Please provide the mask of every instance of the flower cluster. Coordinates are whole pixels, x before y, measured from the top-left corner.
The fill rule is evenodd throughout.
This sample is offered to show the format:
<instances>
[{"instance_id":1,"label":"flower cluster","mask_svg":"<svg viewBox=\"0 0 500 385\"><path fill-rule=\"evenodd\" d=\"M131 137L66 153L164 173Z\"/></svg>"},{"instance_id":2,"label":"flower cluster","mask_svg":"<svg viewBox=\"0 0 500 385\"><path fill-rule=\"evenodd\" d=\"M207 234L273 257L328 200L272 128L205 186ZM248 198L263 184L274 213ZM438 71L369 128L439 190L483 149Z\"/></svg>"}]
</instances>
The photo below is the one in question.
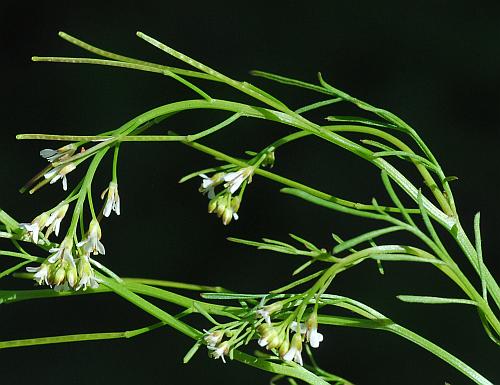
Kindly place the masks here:
<instances>
[{"instance_id":1,"label":"flower cluster","mask_svg":"<svg viewBox=\"0 0 500 385\"><path fill-rule=\"evenodd\" d=\"M50 249L51 254L39 267L27 267L28 272L34 273L33 278L39 285L47 285L54 288L57 291L74 289L75 290L82 288L85 290L89 287L94 288L98 288L98 281L89 259L89 254L81 248L74 250L73 240L69 237L64 239L58 247Z\"/></svg>"},{"instance_id":2,"label":"flower cluster","mask_svg":"<svg viewBox=\"0 0 500 385\"><path fill-rule=\"evenodd\" d=\"M204 330L205 332L204 340L208 348L210 357L217 359L221 358L221 360L226 364L225 358L228 354L231 347L229 340L222 341L225 334L225 332L221 330L212 331L212 332Z\"/></svg>"},{"instance_id":3,"label":"flower cluster","mask_svg":"<svg viewBox=\"0 0 500 385\"><path fill-rule=\"evenodd\" d=\"M301 355L304 341L310 344L311 347L315 348L319 347L319 343L323 340L323 335L318 332L317 317L316 312L313 312L308 318L305 324L303 323L291 322L290 329L295 332L290 342L287 334L267 321L268 314L262 314L266 311L260 313L267 322L260 325L257 329L259 336L258 342L259 346L264 347L268 350L272 350L277 349L278 354L283 360L288 362L293 361L303 366L303 361Z\"/></svg>"},{"instance_id":4,"label":"flower cluster","mask_svg":"<svg viewBox=\"0 0 500 385\"><path fill-rule=\"evenodd\" d=\"M27 271L33 273L33 279L40 285L47 285L57 290L75 290L99 287L99 281L91 264L91 255L105 254L105 248L101 241L102 233L99 222L95 216L89 224L88 230L81 242L74 242L75 237L74 224L70 227L74 231L69 231L58 247L53 247L48 251L52 254L36 267L27 267ZM69 208L69 200L65 200L53 209L42 213L28 223L20 223L19 228L24 231L23 240L30 241L36 244L53 245L49 238L52 233L59 235L61 224ZM45 181L39 182L32 192L47 182L54 183L61 178L65 191L67 188L66 175L77 167L71 160L77 148L73 143L55 150L51 149L44 149L39 154L51 163L51 169L44 174ZM116 181L111 181L100 197L105 200L102 210L102 215L108 217L113 210L118 216L120 212L120 199ZM79 194L86 194L86 190L81 190ZM75 221L75 213L72 220Z\"/></svg>"},{"instance_id":5,"label":"flower cluster","mask_svg":"<svg viewBox=\"0 0 500 385\"><path fill-rule=\"evenodd\" d=\"M25 230L27 236L30 240L36 244L38 244L40 232L46 228L47 229L44 235L46 239L54 232L57 236L59 233L61 223L68 210L69 206L68 204L64 204L57 207L50 214L46 212L39 215L30 223L20 223L19 225L21 229Z\"/></svg>"},{"instance_id":6,"label":"flower cluster","mask_svg":"<svg viewBox=\"0 0 500 385\"><path fill-rule=\"evenodd\" d=\"M213 198L209 203L208 208L208 213L216 213L218 217L222 218L223 225L228 225L233 219L237 221L239 217L237 213L241 204L241 200L238 196L234 197L229 193L226 193Z\"/></svg>"},{"instance_id":7,"label":"flower cluster","mask_svg":"<svg viewBox=\"0 0 500 385\"><path fill-rule=\"evenodd\" d=\"M210 177L205 174L198 174L203 179L199 191L204 194L207 193L210 200L208 206L208 212L217 214L217 216L221 218L224 225L229 224L233 219L238 220L238 212L241 202L241 194L238 196L233 196L244 183L251 183L255 168L254 166L247 166L236 171L227 173L223 172L219 172ZM215 188L223 184L224 190L218 194L215 193Z\"/></svg>"},{"instance_id":8,"label":"flower cluster","mask_svg":"<svg viewBox=\"0 0 500 385\"><path fill-rule=\"evenodd\" d=\"M70 236L66 236L59 246L49 250L51 254L39 267L27 267L28 272L34 273L33 278L39 285L45 284L56 289L54 290L69 290L71 289L78 290L82 287L84 291L88 287L97 288L99 284L90 262L90 255L104 254L105 250L104 246L101 242L101 231L99 223L95 218L90 223L89 229L85 238L74 246L73 238ZM35 221L31 224L23 224L25 229L31 234L33 241L38 237L35 226L41 221ZM29 225L33 228L26 229ZM68 209L65 206L64 212Z\"/></svg>"}]
</instances>

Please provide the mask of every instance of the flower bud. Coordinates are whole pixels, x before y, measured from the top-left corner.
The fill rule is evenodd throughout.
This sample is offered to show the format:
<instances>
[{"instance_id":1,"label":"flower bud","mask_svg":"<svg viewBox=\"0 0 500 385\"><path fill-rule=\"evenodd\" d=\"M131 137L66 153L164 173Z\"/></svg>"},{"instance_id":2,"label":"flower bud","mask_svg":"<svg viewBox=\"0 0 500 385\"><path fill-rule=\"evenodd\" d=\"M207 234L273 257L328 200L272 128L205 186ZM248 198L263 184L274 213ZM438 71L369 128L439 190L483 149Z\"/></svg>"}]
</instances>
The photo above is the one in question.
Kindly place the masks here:
<instances>
[{"instance_id":1,"label":"flower bud","mask_svg":"<svg viewBox=\"0 0 500 385\"><path fill-rule=\"evenodd\" d=\"M217 201L217 206L215 211L218 217L221 217L224 213L226 211L226 207L227 205L225 196L220 196Z\"/></svg>"},{"instance_id":2,"label":"flower bud","mask_svg":"<svg viewBox=\"0 0 500 385\"><path fill-rule=\"evenodd\" d=\"M267 350L278 348L282 343L282 338L275 332L276 333L272 334L268 340L268 343L266 347Z\"/></svg>"},{"instance_id":3,"label":"flower bud","mask_svg":"<svg viewBox=\"0 0 500 385\"><path fill-rule=\"evenodd\" d=\"M52 282L51 283L55 285L59 285L63 283L65 279L66 275L66 272L63 266L59 265L59 266L55 271L52 278Z\"/></svg>"},{"instance_id":4,"label":"flower bud","mask_svg":"<svg viewBox=\"0 0 500 385\"><path fill-rule=\"evenodd\" d=\"M204 336L204 339L208 346L215 346L219 344L224 336L224 331L220 330L212 332L211 332Z\"/></svg>"},{"instance_id":5,"label":"flower bud","mask_svg":"<svg viewBox=\"0 0 500 385\"><path fill-rule=\"evenodd\" d=\"M235 196L237 197L232 197L231 202L231 207L235 213L236 212L239 210L241 202L241 200L239 196Z\"/></svg>"},{"instance_id":6,"label":"flower bud","mask_svg":"<svg viewBox=\"0 0 500 385\"><path fill-rule=\"evenodd\" d=\"M78 278L76 267L70 264L67 265L65 273L66 275L66 279L70 287L74 288L77 282Z\"/></svg>"},{"instance_id":7,"label":"flower bud","mask_svg":"<svg viewBox=\"0 0 500 385\"><path fill-rule=\"evenodd\" d=\"M218 198L217 197L210 199L208 206L208 213L212 213L216 210L218 202Z\"/></svg>"},{"instance_id":8,"label":"flower bud","mask_svg":"<svg viewBox=\"0 0 500 385\"><path fill-rule=\"evenodd\" d=\"M227 207L224 211L222 217L222 221L224 225L228 225L231 221L233 218L233 209L229 207Z\"/></svg>"},{"instance_id":9,"label":"flower bud","mask_svg":"<svg viewBox=\"0 0 500 385\"><path fill-rule=\"evenodd\" d=\"M279 349L279 354L282 359L284 359L283 358L289 350L290 348L290 344L288 336L283 340L283 341Z\"/></svg>"},{"instance_id":10,"label":"flower bud","mask_svg":"<svg viewBox=\"0 0 500 385\"><path fill-rule=\"evenodd\" d=\"M271 168L274 166L275 160L275 152L273 151L268 153L267 152L266 156L262 162L262 166Z\"/></svg>"}]
</instances>

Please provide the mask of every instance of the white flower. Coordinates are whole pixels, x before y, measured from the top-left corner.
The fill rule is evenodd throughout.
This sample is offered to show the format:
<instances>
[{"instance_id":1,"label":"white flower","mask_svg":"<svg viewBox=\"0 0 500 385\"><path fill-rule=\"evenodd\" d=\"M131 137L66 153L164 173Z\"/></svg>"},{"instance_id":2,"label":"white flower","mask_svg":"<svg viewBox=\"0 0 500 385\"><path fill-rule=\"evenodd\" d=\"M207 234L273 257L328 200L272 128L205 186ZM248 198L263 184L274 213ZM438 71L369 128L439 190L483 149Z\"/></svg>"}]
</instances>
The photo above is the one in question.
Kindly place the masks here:
<instances>
[{"instance_id":1,"label":"white flower","mask_svg":"<svg viewBox=\"0 0 500 385\"><path fill-rule=\"evenodd\" d=\"M215 190L214 192L215 187L222 183L224 180L224 173L220 172L210 177L204 174L199 174L199 176L203 179L199 191L204 194L208 192L208 198L211 199L215 197Z\"/></svg>"},{"instance_id":2,"label":"white flower","mask_svg":"<svg viewBox=\"0 0 500 385\"><path fill-rule=\"evenodd\" d=\"M265 321L267 324L271 324L271 320L270 315L281 310L283 306L283 304L282 303L278 301L273 303L269 305L264 306L263 308L256 311L256 314L260 315Z\"/></svg>"},{"instance_id":3,"label":"white flower","mask_svg":"<svg viewBox=\"0 0 500 385\"><path fill-rule=\"evenodd\" d=\"M66 237L61 243L59 247L50 249L49 252L54 253L46 260L50 263L55 263L58 261L65 261L69 262L72 266L76 266L72 254L73 241L70 237Z\"/></svg>"},{"instance_id":4,"label":"white flower","mask_svg":"<svg viewBox=\"0 0 500 385\"><path fill-rule=\"evenodd\" d=\"M48 227L46 232L45 235L46 239L53 231L58 237L61 222L65 215L69 207L69 205L68 204L64 204L58 208L54 211L52 213L46 221L44 225Z\"/></svg>"},{"instance_id":5,"label":"white flower","mask_svg":"<svg viewBox=\"0 0 500 385\"><path fill-rule=\"evenodd\" d=\"M120 215L120 198L118 192L118 186L116 182L110 181L108 188L105 189L101 195L101 199L104 199L107 193L107 198L103 210L103 215L108 218L112 210L118 215Z\"/></svg>"},{"instance_id":6,"label":"white flower","mask_svg":"<svg viewBox=\"0 0 500 385\"><path fill-rule=\"evenodd\" d=\"M256 314L260 315L265 321L267 324L271 324L270 314L269 311L265 310L265 308L264 308L256 311Z\"/></svg>"},{"instance_id":7,"label":"white flower","mask_svg":"<svg viewBox=\"0 0 500 385\"><path fill-rule=\"evenodd\" d=\"M48 180L50 180L50 184L52 184L56 182L60 179L62 180L63 190L66 191L67 189L67 180L66 175L72 171L76 169L76 165L74 163L70 163L66 165L62 165L55 167L51 170L44 174L44 178Z\"/></svg>"},{"instance_id":8,"label":"white flower","mask_svg":"<svg viewBox=\"0 0 500 385\"><path fill-rule=\"evenodd\" d=\"M26 231L31 239L36 245L38 242L38 238L40 230L40 227L38 223L19 223L19 227L20 227Z\"/></svg>"},{"instance_id":9,"label":"white flower","mask_svg":"<svg viewBox=\"0 0 500 385\"><path fill-rule=\"evenodd\" d=\"M290 325L290 329L295 332L298 333L300 328L300 334L302 334L302 335L306 333L307 329L306 325L303 323L302 322L299 324L295 321L293 321ZM296 326L299 325L299 328Z\"/></svg>"},{"instance_id":10,"label":"white flower","mask_svg":"<svg viewBox=\"0 0 500 385\"><path fill-rule=\"evenodd\" d=\"M303 365L303 361L301 355L301 351L300 351L295 347L291 347L285 355L284 354L283 360L287 361L288 362L294 361L300 365L302 366Z\"/></svg>"},{"instance_id":11,"label":"white flower","mask_svg":"<svg viewBox=\"0 0 500 385\"><path fill-rule=\"evenodd\" d=\"M310 346L314 348L318 348L321 341L322 343L324 336L323 335L317 331L317 328L313 328L309 330L308 329L306 336L306 337L309 342Z\"/></svg>"},{"instance_id":12,"label":"white flower","mask_svg":"<svg viewBox=\"0 0 500 385\"><path fill-rule=\"evenodd\" d=\"M219 331L210 332L206 330L203 331L207 334L203 337L208 346L210 346L214 347L220 343L224 335L224 331L219 330Z\"/></svg>"},{"instance_id":13,"label":"white flower","mask_svg":"<svg viewBox=\"0 0 500 385\"><path fill-rule=\"evenodd\" d=\"M230 346L228 341L224 341L217 346L207 346L210 351L211 349L210 356L215 359L221 358L224 363L226 363L225 359L225 355L227 355L229 351Z\"/></svg>"},{"instance_id":14,"label":"white flower","mask_svg":"<svg viewBox=\"0 0 500 385\"><path fill-rule=\"evenodd\" d=\"M291 346L287 353L283 356L283 360L284 360L288 362L294 361L300 365L302 366L303 365L303 361L301 355L302 347L302 343L301 336L299 333L295 333L293 337L291 342Z\"/></svg>"},{"instance_id":15,"label":"white flower","mask_svg":"<svg viewBox=\"0 0 500 385\"><path fill-rule=\"evenodd\" d=\"M38 283L36 284L40 285L44 284L49 285L49 281L48 278L50 271L50 267L51 266L46 263L42 263L40 266L36 267L27 267L26 270L31 273L35 273L33 277L33 279Z\"/></svg>"},{"instance_id":16,"label":"white flower","mask_svg":"<svg viewBox=\"0 0 500 385\"><path fill-rule=\"evenodd\" d=\"M47 224L49 218L48 214L44 212L36 217L31 223L19 223L19 227L23 229L27 232L29 236L35 244L38 244L39 233Z\"/></svg>"},{"instance_id":17,"label":"white flower","mask_svg":"<svg viewBox=\"0 0 500 385\"><path fill-rule=\"evenodd\" d=\"M99 284L98 280L95 276L95 272L90 264L89 255L85 254L78 260L78 274L79 278L78 285L74 290L78 290L83 287L84 292L88 286L93 289L98 288Z\"/></svg>"},{"instance_id":18,"label":"white flower","mask_svg":"<svg viewBox=\"0 0 500 385\"><path fill-rule=\"evenodd\" d=\"M95 255L100 254L105 255L105 250L104 246L100 241L102 235L101 230L99 223L95 218L90 223L88 232L86 238L77 244L77 247L83 248L84 252L89 254L92 253Z\"/></svg>"},{"instance_id":19,"label":"white flower","mask_svg":"<svg viewBox=\"0 0 500 385\"><path fill-rule=\"evenodd\" d=\"M74 144L68 144L56 150L52 149L44 149L40 151L40 156L46 159L50 162L58 161L62 161L67 159L71 157L75 153L77 146Z\"/></svg>"},{"instance_id":20,"label":"white flower","mask_svg":"<svg viewBox=\"0 0 500 385\"><path fill-rule=\"evenodd\" d=\"M309 343L311 347L316 348L318 348L321 341L322 343L323 339L323 335L317 331L318 326L317 319L317 313L313 312L309 317L306 322L306 329L307 327L306 335L306 339Z\"/></svg>"},{"instance_id":21,"label":"white flower","mask_svg":"<svg viewBox=\"0 0 500 385\"><path fill-rule=\"evenodd\" d=\"M255 169L252 165L239 170L235 172L227 173L224 177L225 182L224 187L229 188L230 193L233 194L238 190L243 182L248 179L248 183L251 183L253 173L254 173Z\"/></svg>"}]
</instances>

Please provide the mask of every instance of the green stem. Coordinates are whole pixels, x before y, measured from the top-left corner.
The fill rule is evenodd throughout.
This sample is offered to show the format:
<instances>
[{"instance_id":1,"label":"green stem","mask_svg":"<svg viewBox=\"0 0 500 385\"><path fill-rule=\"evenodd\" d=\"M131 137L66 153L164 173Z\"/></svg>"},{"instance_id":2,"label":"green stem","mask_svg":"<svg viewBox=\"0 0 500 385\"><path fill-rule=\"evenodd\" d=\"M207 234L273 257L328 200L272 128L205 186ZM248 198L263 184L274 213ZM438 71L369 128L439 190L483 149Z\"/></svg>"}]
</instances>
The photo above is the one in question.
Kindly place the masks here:
<instances>
[{"instance_id":1,"label":"green stem","mask_svg":"<svg viewBox=\"0 0 500 385\"><path fill-rule=\"evenodd\" d=\"M180 75L216 81L216 79L209 75L195 71L176 68L177 67L171 67L132 58L107 51L96 47L82 41L64 32L59 32L59 36L63 39L77 46L95 54L104 57L120 62L133 63L149 67L153 67L164 70L167 70Z\"/></svg>"},{"instance_id":2,"label":"green stem","mask_svg":"<svg viewBox=\"0 0 500 385\"><path fill-rule=\"evenodd\" d=\"M484 385L493 385L493 383L459 359L437 345L415 333L393 322L379 314L380 319L374 320L366 320L344 317L337 317L318 315L318 323L323 324L372 329L377 329L391 332L404 338L422 347L447 363L471 379L477 384Z\"/></svg>"},{"instance_id":3,"label":"green stem","mask_svg":"<svg viewBox=\"0 0 500 385\"><path fill-rule=\"evenodd\" d=\"M196 340L202 338L203 334L179 320L127 289L122 285L106 278L102 276L104 285L108 287L123 298L172 327L184 334ZM234 349L232 358L243 363L272 373L281 374L300 379L312 385L329 385L328 383L312 373L299 366L290 366L282 364L277 364L251 356Z\"/></svg>"},{"instance_id":4,"label":"green stem","mask_svg":"<svg viewBox=\"0 0 500 385\"><path fill-rule=\"evenodd\" d=\"M121 145L117 144L114 149L113 159L112 174L112 181L115 183L117 183L117 172L118 158L120 146Z\"/></svg>"},{"instance_id":5,"label":"green stem","mask_svg":"<svg viewBox=\"0 0 500 385\"><path fill-rule=\"evenodd\" d=\"M86 198L86 194L91 184L94 175L100 162L107 152L108 148L104 148L96 154L94 158L89 166L80 191L78 199L73 212L72 220L67 233L69 236L73 237L76 231L76 227Z\"/></svg>"},{"instance_id":6,"label":"green stem","mask_svg":"<svg viewBox=\"0 0 500 385\"><path fill-rule=\"evenodd\" d=\"M165 325L162 321L153 325L128 331L120 332L91 333L45 337L28 339L24 339L5 341L0 341L0 349L30 346L51 344L73 342L90 341L111 339L130 338L149 332Z\"/></svg>"},{"instance_id":7,"label":"green stem","mask_svg":"<svg viewBox=\"0 0 500 385\"><path fill-rule=\"evenodd\" d=\"M350 201L335 197L295 181L265 170L257 168L254 173L268 179L287 186L301 190L326 201L334 202L340 205L361 210L378 210L375 206ZM226 154L196 142L188 143L186 142L185 144L195 149L219 159L236 165L242 167L246 167L248 166L247 162L237 159ZM381 210L389 212L400 212L399 208L380 206ZM413 213L418 213L421 211L409 209L408 212Z\"/></svg>"}]
</instances>

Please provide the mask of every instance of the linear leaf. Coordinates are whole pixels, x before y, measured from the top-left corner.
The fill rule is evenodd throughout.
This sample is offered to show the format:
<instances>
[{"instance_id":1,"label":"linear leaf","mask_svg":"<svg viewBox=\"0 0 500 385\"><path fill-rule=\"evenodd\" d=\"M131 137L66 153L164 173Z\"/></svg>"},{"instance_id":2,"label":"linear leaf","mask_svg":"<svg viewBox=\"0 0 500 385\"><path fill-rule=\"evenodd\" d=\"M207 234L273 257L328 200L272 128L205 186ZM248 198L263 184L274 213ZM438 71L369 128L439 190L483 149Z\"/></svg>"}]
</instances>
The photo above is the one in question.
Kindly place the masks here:
<instances>
[{"instance_id":1,"label":"linear leaf","mask_svg":"<svg viewBox=\"0 0 500 385\"><path fill-rule=\"evenodd\" d=\"M324 270L321 270L317 272L298 280L279 288L272 290L271 293L275 294L282 293L295 287L305 283L323 274Z\"/></svg>"},{"instance_id":2,"label":"linear leaf","mask_svg":"<svg viewBox=\"0 0 500 385\"><path fill-rule=\"evenodd\" d=\"M362 143L370 145L374 147L379 148L384 151L395 151L394 148L384 144L377 141L366 139L362 139L361 141ZM403 159L403 157L401 156L397 156L401 159Z\"/></svg>"},{"instance_id":3,"label":"linear leaf","mask_svg":"<svg viewBox=\"0 0 500 385\"><path fill-rule=\"evenodd\" d=\"M249 72L252 75L268 79L280 83L294 86L314 91L325 94L332 94L326 90L322 87L314 84L309 83L295 79L286 77L281 75L273 74L268 72L257 70L253 70Z\"/></svg>"},{"instance_id":4,"label":"linear leaf","mask_svg":"<svg viewBox=\"0 0 500 385\"><path fill-rule=\"evenodd\" d=\"M296 113L299 114L323 107L332 104L342 101L342 99L340 98L335 98L333 99L329 99L322 101L321 101L307 105L295 110Z\"/></svg>"},{"instance_id":5,"label":"linear leaf","mask_svg":"<svg viewBox=\"0 0 500 385\"><path fill-rule=\"evenodd\" d=\"M194 356L201 346L201 344L200 342L196 342L190 349L183 358L183 363L185 364L189 362L193 356Z\"/></svg>"},{"instance_id":6,"label":"linear leaf","mask_svg":"<svg viewBox=\"0 0 500 385\"><path fill-rule=\"evenodd\" d=\"M391 226L386 228L385 228L368 232L343 242L343 243L338 245L333 248L332 253L335 254L339 253L343 251L351 248L359 244L373 239L386 234L398 231L404 230L404 228L400 226Z\"/></svg>"},{"instance_id":7,"label":"linear leaf","mask_svg":"<svg viewBox=\"0 0 500 385\"><path fill-rule=\"evenodd\" d=\"M433 171L437 172L438 168L432 163L427 159L419 155L405 151L395 150L391 151L382 151L373 153L372 156L376 158L381 157L392 156L396 156L408 158L411 160L414 160L420 163L427 168Z\"/></svg>"},{"instance_id":8,"label":"linear leaf","mask_svg":"<svg viewBox=\"0 0 500 385\"><path fill-rule=\"evenodd\" d=\"M488 296L486 283L483 272L485 267L483 262L482 245L481 239L480 220L480 212L475 214L474 221L475 246L477 255L479 270L479 274L481 282L482 294L484 300L488 303Z\"/></svg>"},{"instance_id":9,"label":"linear leaf","mask_svg":"<svg viewBox=\"0 0 500 385\"><path fill-rule=\"evenodd\" d=\"M295 240L301 243L307 248L312 251L319 251L319 250L315 245L308 241L294 234L290 233L289 232L289 236Z\"/></svg>"},{"instance_id":10,"label":"linear leaf","mask_svg":"<svg viewBox=\"0 0 500 385\"><path fill-rule=\"evenodd\" d=\"M281 192L295 196L305 200L309 202L326 208L345 213L352 215L369 218L381 220L381 219L385 220L386 216L379 213L375 213L366 211L359 210L341 205L336 203L319 198L301 190L293 188L281 188Z\"/></svg>"},{"instance_id":11,"label":"linear leaf","mask_svg":"<svg viewBox=\"0 0 500 385\"><path fill-rule=\"evenodd\" d=\"M448 298L429 296L404 295L398 295L397 298L404 302L414 303L431 304L464 304L477 306L477 303L474 301L466 299L452 298Z\"/></svg>"},{"instance_id":12,"label":"linear leaf","mask_svg":"<svg viewBox=\"0 0 500 385\"><path fill-rule=\"evenodd\" d=\"M400 200L393 187L389 177L386 171L382 169L381 175L382 181L386 190L394 204L398 207L407 223L414 227L416 227L415 223L409 214L407 209L403 205Z\"/></svg>"},{"instance_id":13,"label":"linear leaf","mask_svg":"<svg viewBox=\"0 0 500 385\"><path fill-rule=\"evenodd\" d=\"M446 262L440 260L436 258L437 259L424 258L416 256L405 254L401 254L396 253L392 254L373 254L368 257L375 260L386 261L390 261L399 262L397 261L406 262L431 263L437 265L442 265L440 264L446 265Z\"/></svg>"},{"instance_id":14,"label":"linear leaf","mask_svg":"<svg viewBox=\"0 0 500 385\"><path fill-rule=\"evenodd\" d=\"M400 131L402 131L400 128L392 124L384 122L366 118L354 116L345 116L336 115L332 116L327 116L325 119L328 121L335 122L352 123L356 123L360 124L393 129Z\"/></svg>"}]
</instances>

